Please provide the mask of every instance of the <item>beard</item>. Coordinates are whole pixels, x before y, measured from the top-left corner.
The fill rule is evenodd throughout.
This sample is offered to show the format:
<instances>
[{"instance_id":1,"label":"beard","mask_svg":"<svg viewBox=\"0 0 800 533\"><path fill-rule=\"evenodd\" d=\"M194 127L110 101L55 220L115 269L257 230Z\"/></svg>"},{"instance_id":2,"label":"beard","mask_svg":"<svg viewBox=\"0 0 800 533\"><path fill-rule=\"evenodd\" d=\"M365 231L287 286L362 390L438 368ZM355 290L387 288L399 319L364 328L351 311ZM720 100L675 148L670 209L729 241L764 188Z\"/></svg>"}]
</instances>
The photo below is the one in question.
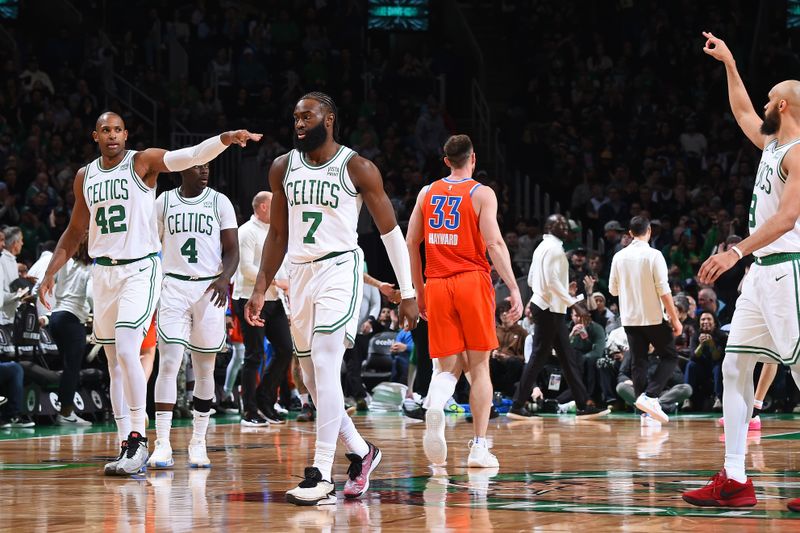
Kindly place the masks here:
<instances>
[{"instance_id":1,"label":"beard","mask_svg":"<svg viewBox=\"0 0 800 533\"><path fill-rule=\"evenodd\" d=\"M780 127L781 121L780 115L777 109L773 109L773 111L765 113L765 117L760 128L760 133L764 135L773 135L777 133Z\"/></svg>"},{"instance_id":2,"label":"beard","mask_svg":"<svg viewBox=\"0 0 800 533\"><path fill-rule=\"evenodd\" d=\"M327 141L327 132L325 128L324 122L321 122L313 128L305 130L305 138L302 139L298 138L296 130L293 133L293 142L294 148L303 153L309 153L321 147Z\"/></svg>"}]
</instances>

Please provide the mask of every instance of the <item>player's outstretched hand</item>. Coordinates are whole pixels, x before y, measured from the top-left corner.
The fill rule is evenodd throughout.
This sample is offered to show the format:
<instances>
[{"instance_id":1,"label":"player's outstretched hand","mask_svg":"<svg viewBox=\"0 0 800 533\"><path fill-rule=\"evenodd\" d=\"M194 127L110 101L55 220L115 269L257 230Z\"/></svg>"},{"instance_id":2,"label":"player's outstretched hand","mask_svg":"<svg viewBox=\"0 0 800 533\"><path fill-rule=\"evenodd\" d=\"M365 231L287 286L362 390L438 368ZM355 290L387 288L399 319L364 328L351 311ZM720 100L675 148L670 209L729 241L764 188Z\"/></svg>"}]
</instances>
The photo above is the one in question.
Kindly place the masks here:
<instances>
[{"instance_id":1,"label":"player's outstretched hand","mask_svg":"<svg viewBox=\"0 0 800 533\"><path fill-rule=\"evenodd\" d=\"M381 282L378 288L380 293L388 299L391 303L396 304L401 302L400 291L395 288L394 284L386 282Z\"/></svg>"},{"instance_id":2,"label":"player's outstretched hand","mask_svg":"<svg viewBox=\"0 0 800 533\"><path fill-rule=\"evenodd\" d=\"M739 258L738 254L732 250L713 255L706 260L701 267L698 274L698 279L701 283L710 285L714 283L722 274L734 266L738 262Z\"/></svg>"},{"instance_id":3,"label":"player's outstretched hand","mask_svg":"<svg viewBox=\"0 0 800 533\"><path fill-rule=\"evenodd\" d=\"M505 299L511 303L511 307L507 313L509 318L515 322L519 320L522 315L523 309L523 305L521 300L521 296L518 288L510 290L510 295Z\"/></svg>"},{"instance_id":4,"label":"player's outstretched hand","mask_svg":"<svg viewBox=\"0 0 800 533\"><path fill-rule=\"evenodd\" d=\"M46 298L51 294L54 286L54 275L46 275L43 279L39 287L39 298L41 302L47 310L51 310L50 305Z\"/></svg>"},{"instance_id":5,"label":"player's outstretched hand","mask_svg":"<svg viewBox=\"0 0 800 533\"><path fill-rule=\"evenodd\" d=\"M264 294L254 292L251 296L246 305L244 310L245 320L252 326L263 327L265 323L261 316L261 312L264 304L265 298Z\"/></svg>"},{"instance_id":6,"label":"player's outstretched hand","mask_svg":"<svg viewBox=\"0 0 800 533\"><path fill-rule=\"evenodd\" d=\"M703 51L714 58L724 63L734 60L731 52L723 40L716 37L710 32L702 32L702 35L706 38L706 42Z\"/></svg>"},{"instance_id":7,"label":"player's outstretched hand","mask_svg":"<svg viewBox=\"0 0 800 533\"><path fill-rule=\"evenodd\" d=\"M401 300L398 310L399 326L405 329L411 330L415 329L419 320L420 313L417 304L416 298L409 298Z\"/></svg>"},{"instance_id":8,"label":"player's outstretched hand","mask_svg":"<svg viewBox=\"0 0 800 533\"><path fill-rule=\"evenodd\" d=\"M242 129L242 130L229 131L222 134L222 140L225 145L236 144L242 147L246 146L248 141L252 141L256 142L261 140L263 134L257 133L252 133L247 130Z\"/></svg>"},{"instance_id":9,"label":"player's outstretched hand","mask_svg":"<svg viewBox=\"0 0 800 533\"><path fill-rule=\"evenodd\" d=\"M228 288L228 283L220 277L213 281L206 290L206 292L212 291L211 302L217 307L223 307L227 304Z\"/></svg>"}]
</instances>

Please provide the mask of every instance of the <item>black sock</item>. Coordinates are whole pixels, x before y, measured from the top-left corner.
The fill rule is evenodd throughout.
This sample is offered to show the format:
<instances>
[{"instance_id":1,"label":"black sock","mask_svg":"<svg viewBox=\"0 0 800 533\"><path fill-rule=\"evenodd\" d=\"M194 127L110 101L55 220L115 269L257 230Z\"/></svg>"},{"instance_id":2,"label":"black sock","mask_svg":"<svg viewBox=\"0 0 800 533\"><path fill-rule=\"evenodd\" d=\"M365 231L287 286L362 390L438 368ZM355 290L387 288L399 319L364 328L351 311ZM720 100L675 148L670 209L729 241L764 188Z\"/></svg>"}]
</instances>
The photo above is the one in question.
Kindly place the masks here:
<instances>
[{"instance_id":1,"label":"black sock","mask_svg":"<svg viewBox=\"0 0 800 533\"><path fill-rule=\"evenodd\" d=\"M760 415L761 409L754 407L753 410L752 414L752 418L756 418L755 417Z\"/></svg>"}]
</instances>

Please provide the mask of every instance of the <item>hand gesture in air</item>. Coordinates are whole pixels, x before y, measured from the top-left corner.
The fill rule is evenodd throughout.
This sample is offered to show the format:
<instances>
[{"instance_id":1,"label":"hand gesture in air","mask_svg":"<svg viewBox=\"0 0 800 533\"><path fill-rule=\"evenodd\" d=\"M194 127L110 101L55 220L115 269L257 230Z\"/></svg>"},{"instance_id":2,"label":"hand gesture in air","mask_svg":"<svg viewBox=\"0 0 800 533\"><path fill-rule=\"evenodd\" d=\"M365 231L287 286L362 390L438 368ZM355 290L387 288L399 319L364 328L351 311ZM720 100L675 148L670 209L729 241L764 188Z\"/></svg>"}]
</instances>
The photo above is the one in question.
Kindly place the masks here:
<instances>
[{"instance_id":1,"label":"hand gesture in air","mask_svg":"<svg viewBox=\"0 0 800 533\"><path fill-rule=\"evenodd\" d=\"M714 58L724 63L733 62L733 57L731 52L724 41L714 36L709 32L703 32L702 35L707 39L703 51Z\"/></svg>"},{"instance_id":2,"label":"hand gesture in air","mask_svg":"<svg viewBox=\"0 0 800 533\"><path fill-rule=\"evenodd\" d=\"M230 131L223 133L221 139L224 144L228 145L233 144L237 144L242 147L245 147L248 141L252 141L256 142L262 139L262 134L256 133L252 133L245 129L241 130Z\"/></svg>"}]
</instances>

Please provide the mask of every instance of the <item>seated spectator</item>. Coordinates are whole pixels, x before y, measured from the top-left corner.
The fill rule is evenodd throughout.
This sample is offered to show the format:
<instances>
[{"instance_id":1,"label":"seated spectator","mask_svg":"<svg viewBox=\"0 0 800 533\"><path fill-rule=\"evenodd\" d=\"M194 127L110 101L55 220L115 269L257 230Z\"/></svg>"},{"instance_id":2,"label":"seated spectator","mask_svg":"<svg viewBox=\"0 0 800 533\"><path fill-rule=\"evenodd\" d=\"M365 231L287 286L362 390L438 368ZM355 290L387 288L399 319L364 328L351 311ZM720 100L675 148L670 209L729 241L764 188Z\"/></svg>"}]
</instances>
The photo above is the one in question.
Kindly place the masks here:
<instances>
[{"instance_id":1,"label":"seated spectator","mask_svg":"<svg viewBox=\"0 0 800 533\"><path fill-rule=\"evenodd\" d=\"M691 385L685 384L680 370L677 366L658 399L663 411L667 413L673 413L677 411L678 407L692 395ZM631 365L632 359L630 352L625 352L618 376L618 382L616 391L620 398L624 400L627 405L632 406L635 402L635 397L632 379ZM648 364L648 379L652 378L658 365L658 357L652 355L652 345Z\"/></svg>"},{"instance_id":2,"label":"seated spectator","mask_svg":"<svg viewBox=\"0 0 800 533\"><path fill-rule=\"evenodd\" d=\"M394 342L391 347L391 351L394 356L392 362L392 372L390 377L390 381L398 383L406 383L410 356L414 348L414 342L410 331L406 329L400 329L398 332Z\"/></svg>"},{"instance_id":3,"label":"seated spectator","mask_svg":"<svg viewBox=\"0 0 800 533\"><path fill-rule=\"evenodd\" d=\"M496 331L499 344L498 348L492 351L490 361L490 371L493 385L495 390L507 396L513 396L515 385L519 380L524 366L524 354L525 340L528 335L528 331L517 323L509 318L510 302L503 300L496 308L496 318L497 322Z\"/></svg>"},{"instance_id":4,"label":"seated spectator","mask_svg":"<svg viewBox=\"0 0 800 533\"><path fill-rule=\"evenodd\" d=\"M0 315L0 324L9 324L13 323L16 310L20 300L27 292L23 290L17 290L11 286L19 277L16 257L20 254L23 246L23 238L22 231L17 227L8 227L2 233L3 248L0 257L0 273L2 285L3 296L2 303L2 312Z\"/></svg>"},{"instance_id":5,"label":"seated spectator","mask_svg":"<svg viewBox=\"0 0 800 533\"><path fill-rule=\"evenodd\" d=\"M23 380L24 372L22 366L15 362L0 362L0 393L9 400L4 406L0 407L0 428L29 428L36 425L29 416L20 413L23 405Z\"/></svg>"},{"instance_id":6,"label":"seated spectator","mask_svg":"<svg viewBox=\"0 0 800 533\"><path fill-rule=\"evenodd\" d=\"M681 293L675 296L674 300L679 319L683 325L682 334L675 339L676 346L679 356L687 360L691 358L690 345L696 331L693 320L689 316L689 302L687 297Z\"/></svg>"},{"instance_id":7,"label":"seated spectator","mask_svg":"<svg viewBox=\"0 0 800 533\"><path fill-rule=\"evenodd\" d=\"M617 315L606 306L606 300L605 295L601 292L595 292L591 294L591 300L594 302L595 308L591 311L592 321L602 326L607 334L621 326L620 317Z\"/></svg>"},{"instance_id":8,"label":"seated spectator","mask_svg":"<svg viewBox=\"0 0 800 533\"><path fill-rule=\"evenodd\" d=\"M572 320L569 338L570 344L583 363L583 374L587 391L592 399L600 395L597 361L605 355L606 335L604 328L592 320L591 315L586 307L580 304L576 304L572 306L571 316Z\"/></svg>"},{"instance_id":9,"label":"seated spectator","mask_svg":"<svg viewBox=\"0 0 800 533\"><path fill-rule=\"evenodd\" d=\"M725 345L727 340L725 334L719 330L719 326L716 318L713 313L706 311L700 315L699 331L693 338L690 347L691 358L687 363L685 369L685 382L691 386L694 392L691 403L695 410L702 410L708 394L703 385L710 382L713 384L713 395L714 399L713 410L721 410L723 389L722 376L722 364L724 356Z\"/></svg>"}]
</instances>

